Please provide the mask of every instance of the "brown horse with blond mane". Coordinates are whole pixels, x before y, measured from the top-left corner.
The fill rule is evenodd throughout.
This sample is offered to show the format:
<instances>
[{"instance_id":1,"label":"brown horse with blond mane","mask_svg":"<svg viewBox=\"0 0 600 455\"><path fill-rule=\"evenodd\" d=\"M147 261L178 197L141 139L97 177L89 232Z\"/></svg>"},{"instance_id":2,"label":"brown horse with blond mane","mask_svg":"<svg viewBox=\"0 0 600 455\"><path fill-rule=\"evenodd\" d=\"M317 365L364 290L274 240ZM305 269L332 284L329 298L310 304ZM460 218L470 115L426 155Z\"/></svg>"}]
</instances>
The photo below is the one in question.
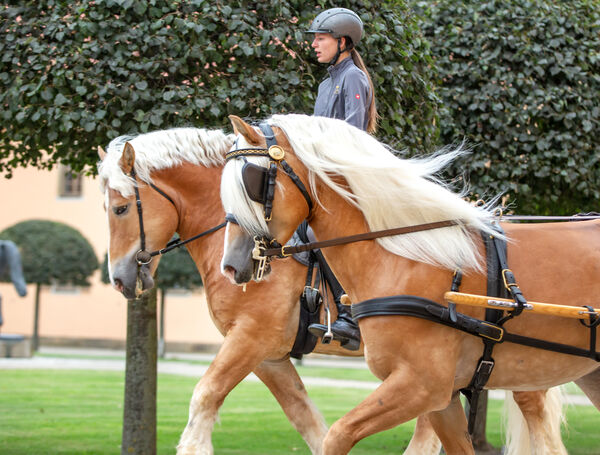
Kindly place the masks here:
<instances>
[{"instance_id":1,"label":"brown horse with blond mane","mask_svg":"<svg viewBox=\"0 0 600 455\"><path fill-rule=\"evenodd\" d=\"M113 286L127 298L134 298L154 285L153 278L160 256L138 267L139 249L156 250L163 248L176 232L185 240L220 225L225 219L218 192L225 154L233 143L234 135L225 135L222 131L191 128L178 128L129 137L123 136L112 141L105 152L100 150L99 173L109 225L109 271ZM276 275L265 283L250 283L245 290L230 285L220 272L220 262L226 231L221 228L186 245L202 276L211 317L224 338L221 348L205 374L195 387L189 409L189 421L181 437L177 450L177 454L213 454L211 435L221 405L231 390L250 373L254 372L272 392L290 421L306 442L312 453L320 455L322 442L327 430L323 417L310 400L289 356L298 329L299 307L298 301L305 285L306 267L295 261L272 265ZM414 455L439 453L440 443L425 418L417 423L416 431L406 452ZM362 356L362 350L351 352L334 343L326 345L318 343L314 352L333 355ZM141 203L142 227L136 205L136 187Z\"/></svg>"},{"instance_id":2,"label":"brown horse with blond mane","mask_svg":"<svg viewBox=\"0 0 600 455\"><path fill-rule=\"evenodd\" d=\"M461 152L446 152L427 158L407 160L398 158L373 137L338 120L298 115L275 115L269 120L288 166L278 177L269 220L264 218L264 206L249 197L243 174L247 163L260 167L281 162L281 155L272 159L243 152L266 150L265 136L257 129L232 116L233 126L238 135L234 149L247 156L232 158L224 168L220 191L225 210L233 215L241 227L252 235L282 244L289 239L298 223L307 217L318 240L326 240L354 234L456 219L454 226L323 248L325 257L353 302L399 295L417 296L445 306L444 293L449 290L454 270L459 269L464 273L461 291L484 296L486 290L481 233L497 236L489 224L494 218L492 208L475 207L450 190L434 176ZM468 386L482 352L482 342L474 336L450 327L411 316L376 315L359 319L367 363L382 384L359 405L331 426L323 444L323 454L346 454L360 440L426 413L448 454L474 453L458 391ZM519 224L501 223L508 239L508 259L524 295L531 300L577 306L594 305L600 292L600 221L583 221L575 223ZM495 366L485 388L532 391L575 381L596 406L600 406L600 379L595 342L588 358L505 342L494 347ZM578 348L582 353L590 348L590 331L573 319L522 313L504 325L509 332ZM483 309L457 305L459 313L483 320ZM232 254L230 243L243 234L239 228L230 226L224 255ZM297 182L291 177L290 167L315 203L310 207ZM234 270L224 269L224 273L234 281Z\"/></svg>"}]
</instances>

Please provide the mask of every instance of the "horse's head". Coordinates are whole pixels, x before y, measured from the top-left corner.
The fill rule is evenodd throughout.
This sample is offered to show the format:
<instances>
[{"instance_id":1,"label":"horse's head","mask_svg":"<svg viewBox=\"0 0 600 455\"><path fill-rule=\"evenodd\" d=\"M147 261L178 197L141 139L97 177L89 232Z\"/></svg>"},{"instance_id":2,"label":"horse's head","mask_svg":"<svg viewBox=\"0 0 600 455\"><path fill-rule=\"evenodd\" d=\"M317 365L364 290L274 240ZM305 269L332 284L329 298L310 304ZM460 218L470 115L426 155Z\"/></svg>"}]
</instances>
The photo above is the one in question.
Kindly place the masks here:
<instances>
[{"instance_id":1,"label":"horse's head","mask_svg":"<svg viewBox=\"0 0 600 455\"><path fill-rule=\"evenodd\" d=\"M225 241L222 271L231 281L238 284L262 278L257 272L257 260L253 253L260 242L263 247L284 243L290 239L298 225L311 214L312 201L307 184L307 169L293 153L292 147L281 130L274 128L272 136L263 132L260 128L251 126L238 117L230 116L237 139L228 156L228 161L224 169L221 182L221 192L222 202L229 219Z\"/></svg>"},{"instance_id":2,"label":"horse's head","mask_svg":"<svg viewBox=\"0 0 600 455\"><path fill-rule=\"evenodd\" d=\"M154 258L148 253L164 247L176 231L178 224L178 214L173 202L166 194L162 195L147 182L143 182L135 173L135 152L131 143L125 142L108 148L108 154L99 149L99 154L102 161L100 173L105 194L105 209L107 213L110 234L108 258L110 279L116 289L129 299L135 298L154 286L153 275L158 265L158 257Z\"/></svg>"}]
</instances>

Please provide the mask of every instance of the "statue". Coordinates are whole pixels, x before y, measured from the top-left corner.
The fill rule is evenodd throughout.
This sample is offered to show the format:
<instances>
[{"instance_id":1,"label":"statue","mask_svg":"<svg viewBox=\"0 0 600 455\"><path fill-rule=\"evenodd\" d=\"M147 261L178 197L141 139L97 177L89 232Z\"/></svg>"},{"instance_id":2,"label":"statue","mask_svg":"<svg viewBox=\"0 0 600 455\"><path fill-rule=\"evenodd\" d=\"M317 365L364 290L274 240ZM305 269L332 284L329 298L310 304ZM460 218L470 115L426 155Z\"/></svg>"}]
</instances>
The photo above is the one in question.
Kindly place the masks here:
<instances>
[{"instance_id":1,"label":"statue","mask_svg":"<svg viewBox=\"0 0 600 455\"><path fill-rule=\"evenodd\" d=\"M18 248L14 242L7 240L0 240L0 279L5 278L5 274L10 274L10 278L18 293L21 297L25 296L27 292L26 284L23 273L20 254ZM2 301L0 295L0 328L3 324L2 309L1 305Z\"/></svg>"}]
</instances>

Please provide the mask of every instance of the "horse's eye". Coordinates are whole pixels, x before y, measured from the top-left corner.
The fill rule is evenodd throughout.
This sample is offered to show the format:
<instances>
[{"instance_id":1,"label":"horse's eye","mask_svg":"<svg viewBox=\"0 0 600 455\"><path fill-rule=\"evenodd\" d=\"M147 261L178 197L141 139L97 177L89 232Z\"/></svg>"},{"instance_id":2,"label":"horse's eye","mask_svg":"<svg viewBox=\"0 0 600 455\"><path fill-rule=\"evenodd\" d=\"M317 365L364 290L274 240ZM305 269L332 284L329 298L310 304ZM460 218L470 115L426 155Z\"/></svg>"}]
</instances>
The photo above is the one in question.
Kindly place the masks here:
<instances>
[{"instance_id":1,"label":"horse's eye","mask_svg":"<svg viewBox=\"0 0 600 455\"><path fill-rule=\"evenodd\" d=\"M126 205L118 206L113 208L113 213L118 216L123 214L127 212L129 206L128 204Z\"/></svg>"}]
</instances>

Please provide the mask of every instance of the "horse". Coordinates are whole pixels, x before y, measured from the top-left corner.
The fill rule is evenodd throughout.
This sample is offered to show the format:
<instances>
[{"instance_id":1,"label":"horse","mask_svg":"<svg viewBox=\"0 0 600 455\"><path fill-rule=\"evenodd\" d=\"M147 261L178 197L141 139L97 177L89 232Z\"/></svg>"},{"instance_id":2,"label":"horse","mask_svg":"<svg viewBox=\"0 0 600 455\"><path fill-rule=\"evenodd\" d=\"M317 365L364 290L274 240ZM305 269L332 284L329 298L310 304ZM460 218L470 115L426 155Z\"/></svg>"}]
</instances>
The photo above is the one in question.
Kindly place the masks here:
<instances>
[{"instance_id":1,"label":"horse","mask_svg":"<svg viewBox=\"0 0 600 455\"><path fill-rule=\"evenodd\" d=\"M108 255L109 273L113 286L128 299L137 297L140 291L146 292L154 286L153 275L158 265L160 254L154 261L138 265L140 250L163 248L176 232L185 240L219 226L225 217L219 197L219 185L225 154L233 143L234 136L221 131L190 128L175 128L131 137L124 136L111 141L106 151L99 149L100 163L98 169L110 234ZM320 454L327 427L323 417L311 401L289 355L299 324L299 298L305 285L306 267L295 261L272 265L277 277L261 283L249 283L246 289L231 286L219 270L226 230L217 230L186 245L203 279L210 315L225 339L207 371L195 387L189 409L189 420L181 436L177 449L177 454L213 454L211 435L219 409L229 392L251 372L255 373L274 395L293 426L302 436L312 453ZM441 444L426 419L419 419L412 439L405 453L415 455L439 453ZM341 348L338 343L323 344L319 342L313 352L324 354L351 356L363 356L362 348L353 352ZM136 206L136 200L140 200L140 213ZM335 305L330 306L335 317Z\"/></svg>"},{"instance_id":2,"label":"horse","mask_svg":"<svg viewBox=\"0 0 600 455\"><path fill-rule=\"evenodd\" d=\"M486 281L482 259L484 251L482 235L501 236L490 225L496 211L493 206L476 207L443 183L436 175L462 152L448 149L429 157L402 159L373 137L338 120L291 114L272 116L267 122L280 149L267 151L265 135L238 117L230 116L237 138L222 175L221 193L224 209L236 219L240 226L230 225L223 256L235 255L230 245L246 232L276 246L286 242L301 219L308 219L316 238L323 241L366 232L431 223L446 227L323 248L325 257L351 299L364 311L388 299L397 301L399 295L427 299L428 307L447 308L444 295L449 289L455 269L463 270L462 292L485 295ZM366 399L331 426L323 443L323 454L346 454L359 440L426 413L448 455L474 453L458 391L468 386L482 354L481 342L473 335L417 317L382 314L359 319L368 367L383 383ZM593 304L600 290L600 221L568 223L520 224L499 222L508 240L508 260L524 296L533 301L579 306ZM578 320L522 313L504 324L505 331L578 348L589 357L570 355L507 342L496 345L492 355L495 364L485 388L518 391L533 391L575 381L596 407L600 407L600 372L595 340ZM264 217L265 205L247 192L246 166L269 173L265 166L282 166L272 199L268 221ZM483 308L456 305L461 315L484 320ZM235 281L232 269L223 269L224 274ZM517 285L509 280L507 288Z\"/></svg>"}]
</instances>

